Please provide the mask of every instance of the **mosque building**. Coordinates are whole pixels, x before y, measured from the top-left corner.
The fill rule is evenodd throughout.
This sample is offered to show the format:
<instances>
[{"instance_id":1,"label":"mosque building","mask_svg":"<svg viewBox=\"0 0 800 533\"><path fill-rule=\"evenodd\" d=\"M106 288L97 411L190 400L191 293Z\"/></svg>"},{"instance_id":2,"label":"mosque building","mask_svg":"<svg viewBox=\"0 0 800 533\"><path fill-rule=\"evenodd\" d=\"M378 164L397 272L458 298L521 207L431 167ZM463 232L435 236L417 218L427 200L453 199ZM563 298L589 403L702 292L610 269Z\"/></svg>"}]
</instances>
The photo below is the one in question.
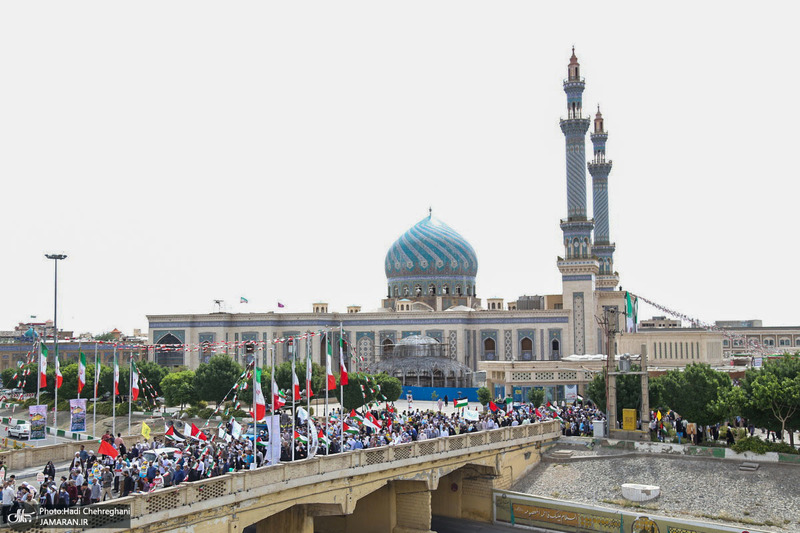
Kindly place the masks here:
<instances>
[{"instance_id":1,"label":"mosque building","mask_svg":"<svg viewBox=\"0 0 800 533\"><path fill-rule=\"evenodd\" d=\"M321 335L275 344L277 362L287 361L294 349L303 358L309 349L313 361L324 366L327 340L337 345L340 337L353 356L348 363L352 370L387 370L408 385L454 387L489 386L497 394L524 397L529 387L545 387L549 398L562 399L569 391L582 392L603 363L589 355L608 353L605 336L596 319L610 308L625 320L626 294L618 289L620 277L614 269L614 250L609 224L609 177L613 164L606 156L607 133L599 107L593 120L585 116L582 107L585 84L574 48L563 84L567 99L567 114L559 123L566 142L566 171L567 213L560 223L563 234L564 253L556 262L563 279L560 295L525 296L507 304L501 298L479 299L477 285L478 257L466 239L430 213L392 243L385 257L386 295L377 311L364 312L357 306L348 307L345 313L331 312L326 303L314 303L310 313L227 313L160 315L148 315L151 358L164 365L196 367L216 353L226 353L242 364L264 354L275 339L285 339L316 331ZM670 369L696 361L719 366L723 364L723 334L702 329L663 328L616 336L615 353L647 353L651 365ZM593 217L587 211L587 168L592 179ZM586 160L586 135L591 125L592 159Z\"/></svg>"}]
</instances>

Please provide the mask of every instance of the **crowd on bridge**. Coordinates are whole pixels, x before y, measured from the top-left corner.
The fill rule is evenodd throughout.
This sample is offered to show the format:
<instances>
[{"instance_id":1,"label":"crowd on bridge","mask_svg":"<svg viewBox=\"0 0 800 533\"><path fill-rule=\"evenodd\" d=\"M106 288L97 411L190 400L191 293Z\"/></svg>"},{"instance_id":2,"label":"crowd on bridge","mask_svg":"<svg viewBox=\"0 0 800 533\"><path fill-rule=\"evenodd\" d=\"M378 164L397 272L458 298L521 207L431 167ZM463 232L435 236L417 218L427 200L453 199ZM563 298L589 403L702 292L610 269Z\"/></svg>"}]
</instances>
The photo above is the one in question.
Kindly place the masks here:
<instances>
[{"instance_id":1,"label":"crowd on bridge","mask_svg":"<svg viewBox=\"0 0 800 533\"><path fill-rule=\"evenodd\" d=\"M37 504L46 508L65 508L96 503L137 493L145 493L182 483L270 465L268 454L269 438L267 430L253 429L249 434L231 420L214 430L198 430L193 437L187 432L170 431L164 439L142 439L134 443L126 443L120 433L115 438L107 431L98 448L88 449L83 444L71 461L65 474L58 476L51 460L43 469L44 480L40 483L17 483L14 475L5 476L3 491L3 521L20 506ZM492 404L481 412L463 408L450 412L439 410L400 410L391 405L351 412L344 416L337 410L309 425L301 410L295 421L281 426L280 462L306 459L310 454L325 455L431 439L553 420L561 420L562 433L569 435L591 435L593 422L604 417L592 404L551 405L535 408L527 404Z\"/></svg>"}]
</instances>

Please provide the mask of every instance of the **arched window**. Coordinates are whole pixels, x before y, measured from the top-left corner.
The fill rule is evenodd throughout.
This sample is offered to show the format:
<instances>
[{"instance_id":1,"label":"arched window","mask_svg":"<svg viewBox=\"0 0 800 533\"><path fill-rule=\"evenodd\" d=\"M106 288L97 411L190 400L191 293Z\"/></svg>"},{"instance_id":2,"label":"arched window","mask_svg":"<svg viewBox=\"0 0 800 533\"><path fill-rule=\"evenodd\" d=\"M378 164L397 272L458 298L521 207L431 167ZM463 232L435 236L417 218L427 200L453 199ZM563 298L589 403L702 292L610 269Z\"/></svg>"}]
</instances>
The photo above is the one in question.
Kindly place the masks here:
<instances>
[{"instance_id":1,"label":"arched window","mask_svg":"<svg viewBox=\"0 0 800 533\"><path fill-rule=\"evenodd\" d=\"M403 285L403 295L404 297L408 297L409 295L409 290L408 286Z\"/></svg>"},{"instance_id":2,"label":"arched window","mask_svg":"<svg viewBox=\"0 0 800 533\"><path fill-rule=\"evenodd\" d=\"M422 289L420 285L415 285L414 290L414 296L418 297L421 296L422 292Z\"/></svg>"},{"instance_id":3,"label":"arched window","mask_svg":"<svg viewBox=\"0 0 800 533\"><path fill-rule=\"evenodd\" d=\"M428 295L431 296L435 296L436 294L436 288L434 284L430 284L428 288Z\"/></svg>"},{"instance_id":4,"label":"arched window","mask_svg":"<svg viewBox=\"0 0 800 533\"><path fill-rule=\"evenodd\" d=\"M484 360L495 360L496 356L496 344L494 338L488 338L484 340Z\"/></svg>"},{"instance_id":5,"label":"arched window","mask_svg":"<svg viewBox=\"0 0 800 533\"><path fill-rule=\"evenodd\" d=\"M551 348L552 358L555 359L559 359L560 357L560 344L558 340L559 339L553 339L551 342Z\"/></svg>"},{"instance_id":6,"label":"arched window","mask_svg":"<svg viewBox=\"0 0 800 533\"><path fill-rule=\"evenodd\" d=\"M462 287L459 285L457 285L455 289L455 292L456 296L461 296L462 294Z\"/></svg>"},{"instance_id":7,"label":"arched window","mask_svg":"<svg viewBox=\"0 0 800 533\"><path fill-rule=\"evenodd\" d=\"M396 298L400 297L399 296L399 289L396 285L393 289L393 296Z\"/></svg>"},{"instance_id":8,"label":"arched window","mask_svg":"<svg viewBox=\"0 0 800 533\"><path fill-rule=\"evenodd\" d=\"M381 355L388 356L392 355L394 346L391 340L387 338L382 341L381 346Z\"/></svg>"},{"instance_id":9,"label":"arched window","mask_svg":"<svg viewBox=\"0 0 800 533\"><path fill-rule=\"evenodd\" d=\"M449 288L447 284L446 284L442 286L442 294L445 295L449 295Z\"/></svg>"},{"instance_id":10,"label":"arched window","mask_svg":"<svg viewBox=\"0 0 800 533\"><path fill-rule=\"evenodd\" d=\"M521 341L520 345L521 351L521 359L526 361L533 360L533 341L528 337L524 337Z\"/></svg>"}]
</instances>

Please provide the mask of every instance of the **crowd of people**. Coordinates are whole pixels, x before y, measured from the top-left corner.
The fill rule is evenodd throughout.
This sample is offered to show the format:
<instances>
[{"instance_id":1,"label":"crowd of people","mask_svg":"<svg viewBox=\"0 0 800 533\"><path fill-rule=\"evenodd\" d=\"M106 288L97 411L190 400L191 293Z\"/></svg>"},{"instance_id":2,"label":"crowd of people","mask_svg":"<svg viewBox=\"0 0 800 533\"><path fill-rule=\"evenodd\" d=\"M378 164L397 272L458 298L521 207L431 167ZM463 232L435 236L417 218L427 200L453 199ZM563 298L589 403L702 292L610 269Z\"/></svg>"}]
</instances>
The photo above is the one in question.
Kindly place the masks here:
<instances>
[{"instance_id":1,"label":"crowd of people","mask_svg":"<svg viewBox=\"0 0 800 533\"><path fill-rule=\"evenodd\" d=\"M15 475L5 477L3 492L3 521L20 506L37 505L50 509L88 505L136 493L143 493L232 472L269 466L268 448L269 438L268 431L257 426L249 432L230 421L214 431L207 429L193 437L178 431L166 439L141 439L129 446L119 433L115 438L108 431L103 437L104 444L96 450L82 445L71 461L66 474L58 477L52 460L43 469L44 480L35 486L25 481L16 486ZM314 426L306 425L305 417L297 416L294 426L290 417L285 417L281 426L281 462L304 459L312 452L325 455L431 439L557 419L561 421L562 433L569 435L591 435L593 421L604 416L590 404L585 407L577 404L535 408L526 404L503 407L494 406L495 410L475 411L463 408L450 412L443 411L440 404L437 410L399 410L392 406L350 412L342 421L340 412L334 410L327 419L314 419ZM320 435L308 435L308 429L312 427Z\"/></svg>"}]
</instances>

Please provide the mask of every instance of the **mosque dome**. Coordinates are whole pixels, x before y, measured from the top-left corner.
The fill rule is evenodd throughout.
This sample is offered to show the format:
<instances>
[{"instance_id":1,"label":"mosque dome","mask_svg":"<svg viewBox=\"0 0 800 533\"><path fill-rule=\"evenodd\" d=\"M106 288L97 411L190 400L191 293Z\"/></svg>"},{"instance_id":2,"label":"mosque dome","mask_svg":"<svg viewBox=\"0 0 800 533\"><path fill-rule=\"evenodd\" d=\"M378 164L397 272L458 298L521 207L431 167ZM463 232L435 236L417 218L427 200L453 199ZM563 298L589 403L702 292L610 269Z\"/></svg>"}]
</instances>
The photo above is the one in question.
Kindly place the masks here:
<instances>
[{"instance_id":1,"label":"mosque dome","mask_svg":"<svg viewBox=\"0 0 800 533\"><path fill-rule=\"evenodd\" d=\"M390 297L409 297L441 295L460 295L475 296L475 281L478 265L476 253L472 247L461 235L441 221L429 215L405 232L388 250L385 262L385 271L389 285Z\"/></svg>"}]
</instances>

